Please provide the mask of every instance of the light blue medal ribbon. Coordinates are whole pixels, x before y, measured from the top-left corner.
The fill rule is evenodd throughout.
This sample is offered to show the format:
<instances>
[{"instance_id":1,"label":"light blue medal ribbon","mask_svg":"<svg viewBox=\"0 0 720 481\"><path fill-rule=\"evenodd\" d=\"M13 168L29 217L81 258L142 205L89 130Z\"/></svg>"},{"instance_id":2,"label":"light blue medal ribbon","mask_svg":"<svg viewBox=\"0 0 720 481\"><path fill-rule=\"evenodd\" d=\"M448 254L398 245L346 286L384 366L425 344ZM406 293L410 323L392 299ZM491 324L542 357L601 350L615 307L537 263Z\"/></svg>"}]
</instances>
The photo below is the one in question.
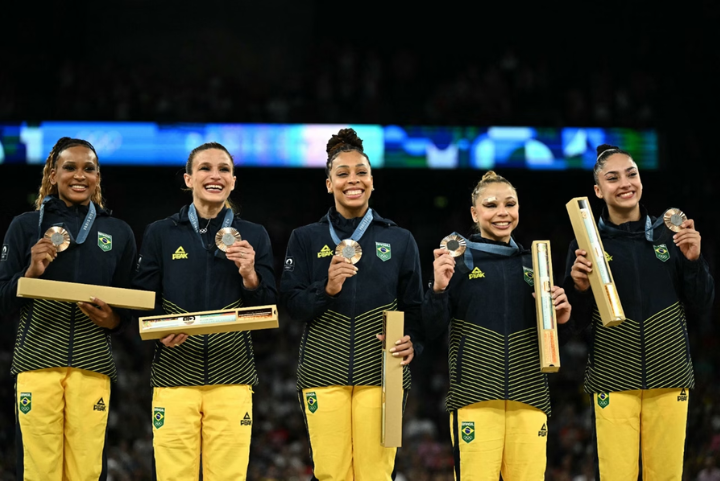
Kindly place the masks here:
<instances>
[{"instance_id":1,"label":"light blue medal ribbon","mask_svg":"<svg viewBox=\"0 0 720 481\"><path fill-rule=\"evenodd\" d=\"M452 234L465 239L466 247L467 247L463 255L464 264L471 270L475 269L471 250L470 249L493 254L505 256L509 257L519 252L519 248L514 239L510 238L510 242L508 246L487 243L475 242L470 241L459 234L455 232Z\"/></svg>"},{"instance_id":2,"label":"light blue medal ribbon","mask_svg":"<svg viewBox=\"0 0 720 481\"><path fill-rule=\"evenodd\" d=\"M188 212L188 217L194 230L201 244L205 249L205 245L202 237L199 231L199 224L198 217L196 209L191 202ZM221 229L223 228L230 227L232 223L234 218L234 214L231 208L227 208L224 217ZM216 249L215 253L216 257L220 251L219 249Z\"/></svg>"},{"instance_id":3,"label":"light blue medal ribbon","mask_svg":"<svg viewBox=\"0 0 720 481\"><path fill-rule=\"evenodd\" d=\"M96 209L93 202L89 202L88 211L76 239L73 236L69 229L65 229L69 236L72 244L83 244L86 240L97 216ZM51 196L46 196L43 200L39 210L38 233L38 239L42 238L44 234L42 231L42 224L44 216L44 208L46 203L54 198Z\"/></svg>"},{"instance_id":4,"label":"light blue medal ribbon","mask_svg":"<svg viewBox=\"0 0 720 481\"><path fill-rule=\"evenodd\" d=\"M654 223L652 223L649 215L646 215L645 224L645 237L647 241L653 243L654 241L654 230L663 223L663 216L658 217ZM606 224L601 216L598 223L599 230L607 233L627 236L633 234L630 232L621 230Z\"/></svg>"},{"instance_id":5,"label":"light blue medal ribbon","mask_svg":"<svg viewBox=\"0 0 720 481\"><path fill-rule=\"evenodd\" d=\"M370 207L351 236L350 239L357 242L360 240L371 223L373 218L373 212ZM334 242L336 246L340 244L341 240L338 236L334 229L329 213L328 212L327 217L329 228L330 235Z\"/></svg>"}]
</instances>

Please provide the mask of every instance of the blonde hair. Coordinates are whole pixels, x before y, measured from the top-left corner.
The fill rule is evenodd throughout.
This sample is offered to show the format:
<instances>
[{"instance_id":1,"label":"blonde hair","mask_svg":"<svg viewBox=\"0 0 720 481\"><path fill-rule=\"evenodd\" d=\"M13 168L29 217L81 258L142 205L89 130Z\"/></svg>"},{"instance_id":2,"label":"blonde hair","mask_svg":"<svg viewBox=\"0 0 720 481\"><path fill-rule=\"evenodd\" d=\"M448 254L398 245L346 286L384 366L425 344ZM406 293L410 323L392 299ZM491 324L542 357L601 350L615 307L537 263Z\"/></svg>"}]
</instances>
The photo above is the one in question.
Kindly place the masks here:
<instances>
[{"instance_id":1,"label":"blonde hair","mask_svg":"<svg viewBox=\"0 0 720 481\"><path fill-rule=\"evenodd\" d=\"M511 187L512 189L516 191L515 187L505 178L495 173L495 172L491 170L486 172L473 190L471 195L472 205L474 206L476 202L478 197L482 191L487 186L492 183L504 183Z\"/></svg>"},{"instance_id":2,"label":"blonde hair","mask_svg":"<svg viewBox=\"0 0 720 481\"><path fill-rule=\"evenodd\" d=\"M58 193L57 185L53 185L50 180L51 171L56 167L58 158L63 151L71 147L77 146L81 146L90 150L94 153L98 171L100 170L99 161L95 148L87 141L80 139L75 139L67 137L62 137L56 143L51 150L47 158L44 166L42 179L35 205L36 210L40 209L43 200L46 196ZM97 204L101 207L104 207L104 202L101 190L101 180L99 176L95 192L91 196L91 201Z\"/></svg>"}]
</instances>

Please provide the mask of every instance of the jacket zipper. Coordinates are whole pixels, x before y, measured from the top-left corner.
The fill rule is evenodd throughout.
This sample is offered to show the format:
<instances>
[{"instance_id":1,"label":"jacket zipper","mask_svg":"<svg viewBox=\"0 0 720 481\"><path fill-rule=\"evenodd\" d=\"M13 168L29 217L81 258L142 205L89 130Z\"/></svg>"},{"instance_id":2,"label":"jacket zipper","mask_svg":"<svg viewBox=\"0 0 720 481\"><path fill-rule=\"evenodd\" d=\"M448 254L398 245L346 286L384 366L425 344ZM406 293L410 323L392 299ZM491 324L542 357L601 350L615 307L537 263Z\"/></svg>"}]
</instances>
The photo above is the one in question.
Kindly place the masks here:
<instances>
[{"instance_id":1,"label":"jacket zipper","mask_svg":"<svg viewBox=\"0 0 720 481\"><path fill-rule=\"evenodd\" d=\"M352 288L352 293L350 325L350 357L348 377L349 385L353 385L354 369L354 360L355 338L355 334L354 330L355 326L355 314L356 288L357 280L353 278L348 280L353 283Z\"/></svg>"},{"instance_id":2,"label":"jacket zipper","mask_svg":"<svg viewBox=\"0 0 720 481\"><path fill-rule=\"evenodd\" d=\"M209 358L208 360L209 352L209 335L204 335L203 360L204 367L203 382L207 386L209 375ZM209 294L210 290L209 283L211 273L210 272L210 264L215 254L206 249L206 265L205 286L204 299L209 299ZM203 243L203 248L204 247L204 240Z\"/></svg>"},{"instance_id":3,"label":"jacket zipper","mask_svg":"<svg viewBox=\"0 0 720 481\"><path fill-rule=\"evenodd\" d=\"M640 317L639 321L640 339L641 344L640 348L641 362L641 389L647 389L646 382L646 369L645 346L645 339L644 324L645 310L641 286L639 279L640 268L636 251L638 242L645 242L643 238L641 241L634 241L632 244L632 252L635 270L634 271L635 277L634 281L636 286L636 294L638 299L640 299Z\"/></svg>"},{"instance_id":4,"label":"jacket zipper","mask_svg":"<svg viewBox=\"0 0 720 481\"><path fill-rule=\"evenodd\" d=\"M505 266L501 268L502 274L502 285L505 286L505 320L504 324L505 358L505 399L509 399L509 330L508 326L509 322L508 313L510 312L508 288L507 283Z\"/></svg>"}]
</instances>

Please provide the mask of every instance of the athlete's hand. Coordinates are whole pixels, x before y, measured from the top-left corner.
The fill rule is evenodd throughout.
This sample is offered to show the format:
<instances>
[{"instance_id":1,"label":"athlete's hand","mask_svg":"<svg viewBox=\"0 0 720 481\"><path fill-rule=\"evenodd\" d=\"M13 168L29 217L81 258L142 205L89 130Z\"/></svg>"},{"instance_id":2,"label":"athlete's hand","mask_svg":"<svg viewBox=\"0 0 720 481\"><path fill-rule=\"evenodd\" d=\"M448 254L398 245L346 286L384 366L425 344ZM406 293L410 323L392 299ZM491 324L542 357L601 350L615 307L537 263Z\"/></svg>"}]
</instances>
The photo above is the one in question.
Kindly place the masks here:
<instances>
[{"instance_id":1,"label":"athlete's hand","mask_svg":"<svg viewBox=\"0 0 720 481\"><path fill-rule=\"evenodd\" d=\"M226 256L229 260L232 260L238 268L239 272L243 279L243 284L246 289L254 289L258 287L259 283L259 279L255 270L255 252L252 246L245 240L236 242L227 249Z\"/></svg>"},{"instance_id":2,"label":"athlete's hand","mask_svg":"<svg viewBox=\"0 0 720 481\"><path fill-rule=\"evenodd\" d=\"M171 348L179 345L186 341L188 335L180 333L182 334L171 334L159 340L164 345Z\"/></svg>"},{"instance_id":3,"label":"athlete's hand","mask_svg":"<svg viewBox=\"0 0 720 481\"><path fill-rule=\"evenodd\" d=\"M332 258L328 271L328 280L325 289L326 293L331 296L337 295L342 289L342 287L346 279L352 277L357 273L358 269L349 259L335 254Z\"/></svg>"},{"instance_id":4,"label":"athlete's hand","mask_svg":"<svg viewBox=\"0 0 720 481\"><path fill-rule=\"evenodd\" d=\"M558 324L564 324L569 321L572 307L568 301L567 296L563 288L558 286L552 286L552 297L556 312L556 316Z\"/></svg>"},{"instance_id":5,"label":"athlete's hand","mask_svg":"<svg viewBox=\"0 0 720 481\"><path fill-rule=\"evenodd\" d=\"M390 351L394 357L403 357L403 361L401 361L401 365L407 365L411 362L414 357L414 349L413 344L409 335L405 335L404 337L400 339L395 342L395 346L390 349ZM377 334L376 336L381 342L384 341L385 336L382 334Z\"/></svg>"},{"instance_id":6,"label":"athlete's hand","mask_svg":"<svg viewBox=\"0 0 720 481\"><path fill-rule=\"evenodd\" d=\"M77 304L80 310L89 317L91 321L100 327L108 329L115 329L120 323L120 318L116 312L107 304L99 298L91 297L92 303L78 302Z\"/></svg>"},{"instance_id":7,"label":"athlete's hand","mask_svg":"<svg viewBox=\"0 0 720 481\"><path fill-rule=\"evenodd\" d=\"M454 258L450 254L448 250L438 248L433 251L434 259L433 265L434 273L433 291L436 293L440 293L446 289L454 273L456 263Z\"/></svg>"},{"instance_id":8,"label":"athlete's hand","mask_svg":"<svg viewBox=\"0 0 720 481\"><path fill-rule=\"evenodd\" d=\"M51 262L57 257L57 249L49 239L42 237L31 249L31 263L24 276L30 278L38 278L42 275L49 264Z\"/></svg>"},{"instance_id":9,"label":"athlete's hand","mask_svg":"<svg viewBox=\"0 0 720 481\"><path fill-rule=\"evenodd\" d=\"M701 250L701 237L698 231L695 230L694 225L694 220L688 219L681 224L681 230L673 236L673 240L687 259L691 261L695 261L699 258Z\"/></svg>"},{"instance_id":10,"label":"athlete's hand","mask_svg":"<svg viewBox=\"0 0 720 481\"><path fill-rule=\"evenodd\" d=\"M590 284L588 274L592 272L592 263L587 258L587 252L578 248L575 252L576 258L571 270L571 276L574 282L575 288L578 291L583 292L590 288Z\"/></svg>"}]
</instances>

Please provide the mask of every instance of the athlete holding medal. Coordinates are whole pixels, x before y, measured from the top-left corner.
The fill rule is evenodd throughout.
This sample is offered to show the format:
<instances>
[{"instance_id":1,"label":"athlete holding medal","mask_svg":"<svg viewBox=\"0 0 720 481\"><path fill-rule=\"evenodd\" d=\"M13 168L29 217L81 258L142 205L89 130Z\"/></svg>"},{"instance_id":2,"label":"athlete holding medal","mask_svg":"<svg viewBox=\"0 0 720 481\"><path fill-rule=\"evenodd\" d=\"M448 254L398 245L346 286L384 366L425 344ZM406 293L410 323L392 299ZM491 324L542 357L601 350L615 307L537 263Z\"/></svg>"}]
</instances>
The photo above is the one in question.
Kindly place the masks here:
<instances>
[{"instance_id":1,"label":"athlete holding medal","mask_svg":"<svg viewBox=\"0 0 720 481\"><path fill-rule=\"evenodd\" d=\"M10 315L19 310L20 319L11 372L16 376L17 443L19 456L18 479L39 479L52 481L105 479L105 436L110 403L110 385L118 377L112 357L109 335L131 319L127 311L112 308L100 299L75 304L46 299L29 299L16 297L18 278L23 277L125 288L129 287L136 254L134 235L126 223L112 217L104 207L100 186L100 167L94 147L86 141L64 137L57 142L47 158L35 211L16 217L7 231L0 259L0 315Z\"/></svg>"},{"instance_id":2,"label":"athlete holding medal","mask_svg":"<svg viewBox=\"0 0 720 481\"><path fill-rule=\"evenodd\" d=\"M381 428L382 394L381 381L383 310L405 311L406 336L395 341L393 356L403 357L405 390L409 388L410 378L407 366L419 350L419 318L422 293L418 250L412 235L368 206L373 187L370 162L363 150L362 143L353 129L341 129L327 144L326 183L327 191L334 196L335 205L320 221L294 230L289 241L281 282L281 302L295 320L305 323L300 349L297 385L311 444L314 479L391 479L397 448L386 448L381 445Z\"/></svg>"},{"instance_id":3,"label":"athlete holding medal","mask_svg":"<svg viewBox=\"0 0 720 481\"><path fill-rule=\"evenodd\" d=\"M277 300L270 239L263 226L241 219L233 211L227 200L235 186L234 163L231 155L223 145L211 142L195 148L189 155L184 176L186 186L192 191L193 201L171 217L152 223L146 230L133 286L157 293L155 315L211 311L274 304ZM250 331L238 331L205 335L173 334L158 341L151 369L154 461L157 480L198 480L201 468L203 481L245 479L248 465L253 416L252 386L258 383Z\"/></svg>"}]
</instances>

